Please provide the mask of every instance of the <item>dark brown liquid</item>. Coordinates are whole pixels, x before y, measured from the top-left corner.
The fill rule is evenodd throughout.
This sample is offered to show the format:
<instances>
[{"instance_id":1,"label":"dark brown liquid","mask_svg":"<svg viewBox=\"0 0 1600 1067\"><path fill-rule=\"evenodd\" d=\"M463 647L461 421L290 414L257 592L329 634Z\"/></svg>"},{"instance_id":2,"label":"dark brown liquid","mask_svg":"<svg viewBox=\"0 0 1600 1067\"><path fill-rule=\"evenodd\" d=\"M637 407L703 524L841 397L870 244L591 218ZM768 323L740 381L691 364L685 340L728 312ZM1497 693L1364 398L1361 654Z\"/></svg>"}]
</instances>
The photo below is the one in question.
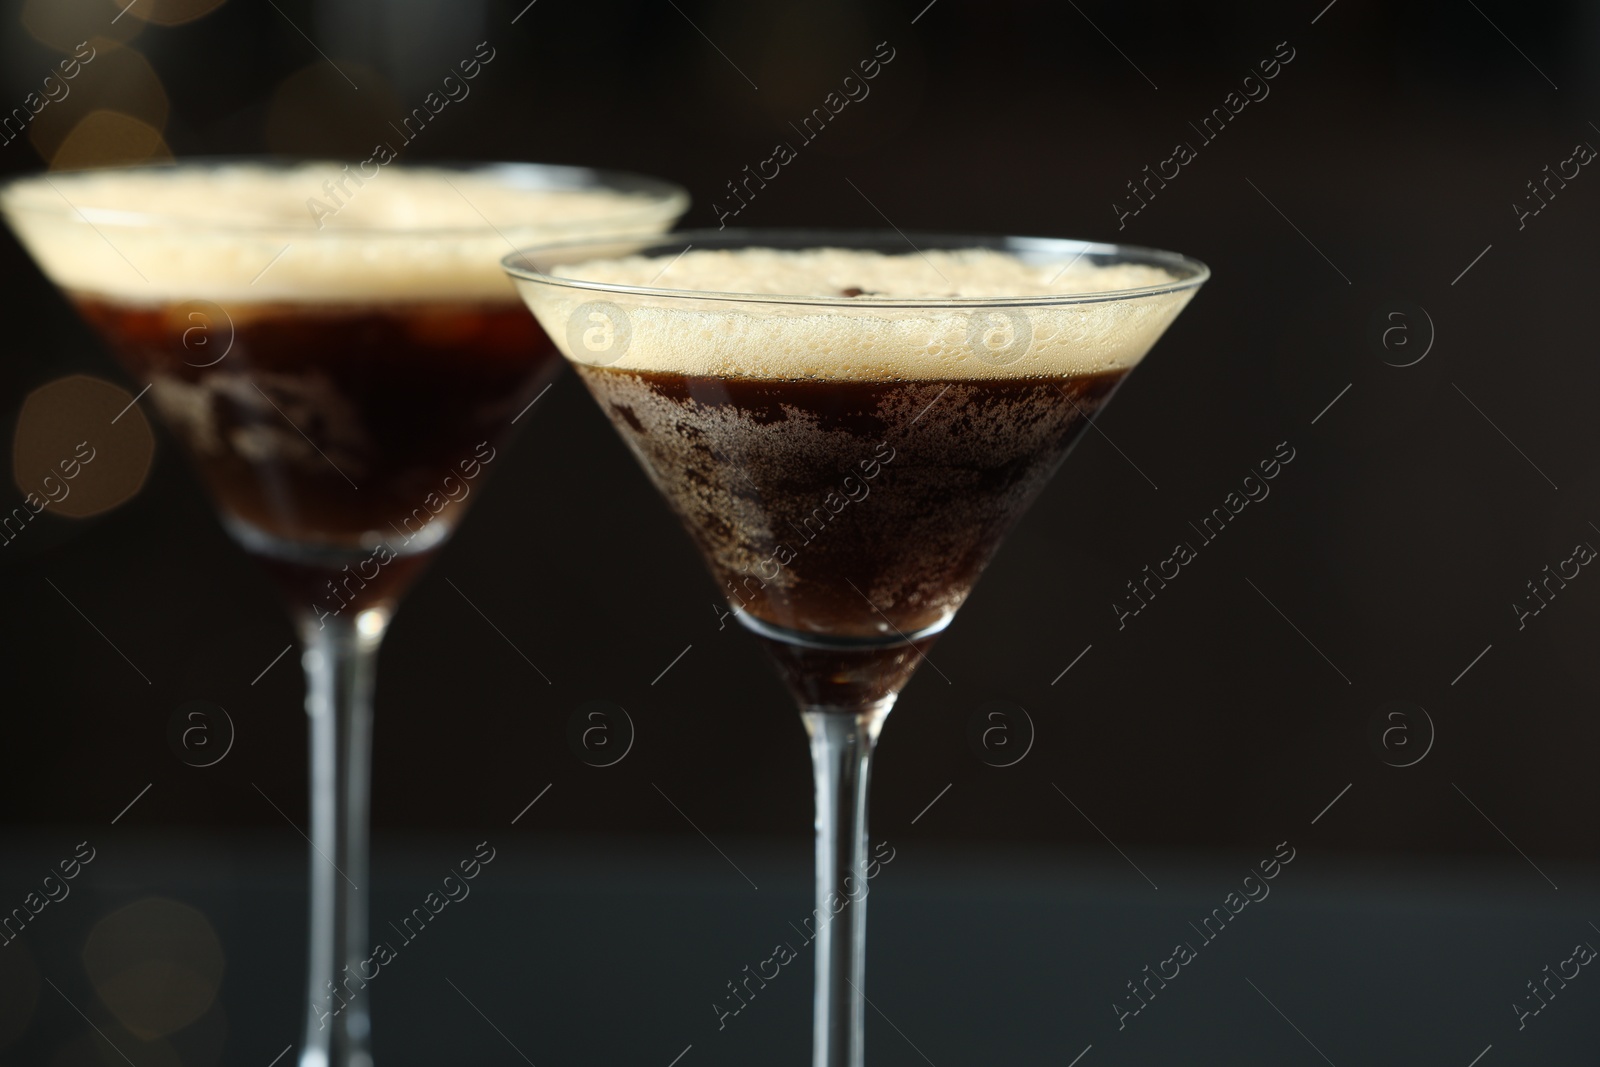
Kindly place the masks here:
<instances>
[{"instance_id":1,"label":"dark brown liquid","mask_svg":"<svg viewBox=\"0 0 1600 1067\"><path fill-rule=\"evenodd\" d=\"M729 599L770 642L786 677L808 703L854 702L897 689L910 677L928 643L917 632L941 627L960 606L1010 526L1022 514L1123 375L1122 371L1077 377L931 381L759 380L617 370L578 365L582 377L687 526ZM871 653L804 647L838 637L890 646Z\"/></svg>"},{"instance_id":2,"label":"dark brown liquid","mask_svg":"<svg viewBox=\"0 0 1600 1067\"><path fill-rule=\"evenodd\" d=\"M249 305L224 312L214 304L128 305L80 293L75 299L82 314L104 334L133 377L151 384L150 397L172 431L183 441L230 528L253 552L280 561L280 579L296 602L314 587L328 610L358 600L391 599L418 568L403 558L439 545L481 484L511 421L560 367L554 350L524 306L516 302L349 306L316 304ZM398 558L361 566L383 540ZM324 571L339 579L338 600L318 577Z\"/></svg>"}]
</instances>

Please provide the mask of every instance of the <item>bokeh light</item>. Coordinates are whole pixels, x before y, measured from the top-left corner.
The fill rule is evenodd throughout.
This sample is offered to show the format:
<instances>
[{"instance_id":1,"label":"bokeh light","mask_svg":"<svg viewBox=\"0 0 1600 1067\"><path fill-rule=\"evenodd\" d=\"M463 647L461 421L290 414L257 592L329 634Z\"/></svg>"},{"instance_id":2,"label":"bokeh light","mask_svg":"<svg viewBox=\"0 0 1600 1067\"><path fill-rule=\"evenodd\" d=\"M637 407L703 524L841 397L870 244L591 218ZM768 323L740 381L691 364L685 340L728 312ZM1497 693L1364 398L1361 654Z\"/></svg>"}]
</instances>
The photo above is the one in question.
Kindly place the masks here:
<instances>
[{"instance_id":1,"label":"bokeh light","mask_svg":"<svg viewBox=\"0 0 1600 1067\"><path fill-rule=\"evenodd\" d=\"M126 8L131 16L162 26L173 26L192 21L210 13L221 6L226 0L136 0Z\"/></svg>"},{"instance_id":2,"label":"bokeh light","mask_svg":"<svg viewBox=\"0 0 1600 1067\"><path fill-rule=\"evenodd\" d=\"M129 1032L146 1041L172 1034L201 1018L216 1000L224 968L224 957L220 942L208 918L190 905L157 896L132 903L102 918L91 930L83 951L83 964L102 1003Z\"/></svg>"},{"instance_id":3,"label":"bokeh light","mask_svg":"<svg viewBox=\"0 0 1600 1067\"><path fill-rule=\"evenodd\" d=\"M72 129L49 161L51 170L64 170L170 161L174 158L160 130L132 116L105 109L96 109L83 117Z\"/></svg>"},{"instance_id":4,"label":"bokeh light","mask_svg":"<svg viewBox=\"0 0 1600 1067\"><path fill-rule=\"evenodd\" d=\"M42 160L53 161L83 118L96 110L108 110L133 118L161 134L165 133L170 107L168 96L158 75L141 53L106 37L96 36L89 42L95 53L70 83L70 93L58 102L51 102L39 112L28 128L30 141Z\"/></svg>"},{"instance_id":5,"label":"bokeh light","mask_svg":"<svg viewBox=\"0 0 1600 1067\"><path fill-rule=\"evenodd\" d=\"M32 495L54 514L75 518L88 517L114 508L137 494L143 486L153 458L154 439L148 420L129 392L109 382L85 375L73 375L47 383L29 394L18 417L13 450L13 476L20 491Z\"/></svg>"},{"instance_id":6,"label":"bokeh light","mask_svg":"<svg viewBox=\"0 0 1600 1067\"><path fill-rule=\"evenodd\" d=\"M138 36L144 25L138 20L120 16L121 8L111 0L25 0L21 15L22 26L38 41L63 54L73 52L77 45L93 34L124 43Z\"/></svg>"}]
</instances>

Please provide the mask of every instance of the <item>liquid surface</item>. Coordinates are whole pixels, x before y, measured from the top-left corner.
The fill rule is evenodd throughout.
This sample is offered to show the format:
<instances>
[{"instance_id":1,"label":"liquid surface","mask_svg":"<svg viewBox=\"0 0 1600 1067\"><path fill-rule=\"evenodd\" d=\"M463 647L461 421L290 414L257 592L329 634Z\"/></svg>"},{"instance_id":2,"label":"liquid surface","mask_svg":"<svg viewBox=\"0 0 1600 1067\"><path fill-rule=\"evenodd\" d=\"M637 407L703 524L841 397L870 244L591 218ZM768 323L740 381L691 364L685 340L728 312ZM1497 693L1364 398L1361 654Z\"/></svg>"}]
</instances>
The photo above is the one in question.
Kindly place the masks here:
<instances>
[{"instance_id":1,"label":"liquid surface","mask_svg":"<svg viewBox=\"0 0 1600 1067\"><path fill-rule=\"evenodd\" d=\"M934 249L919 252L909 246L901 253L831 247L796 249L745 248L688 250L679 257L635 256L583 261L551 268L554 276L602 283L735 294L834 297L841 295L934 300L1078 295L1119 291L1174 281L1172 275L1153 265L1126 263L1099 266L1089 259L1042 259L990 248Z\"/></svg>"},{"instance_id":2,"label":"liquid surface","mask_svg":"<svg viewBox=\"0 0 1600 1067\"><path fill-rule=\"evenodd\" d=\"M528 172L495 168L453 172L438 168L307 163L283 167L199 163L61 173L19 180L0 194L7 219L46 274L61 288L147 304L194 299L257 304L283 300L331 303L510 298L511 289L498 262L511 247L582 237L665 229L684 207L680 199L607 190L533 187Z\"/></svg>"},{"instance_id":3,"label":"liquid surface","mask_svg":"<svg viewBox=\"0 0 1600 1067\"><path fill-rule=\"evenodd\" d=\"M1166 271L1147 265L1091 266L1086 261L1034 262L1003 252L981 249L895 254L832 248L801 251L691 249L680 257L632 257L551 267L552 275L592 282L693 291L664 297L520 282L521 291L570 360L597 366L711 377L948 381L962 379L1068 377L1127 370L1138 362L1194 294ZM852 305L850 298L925 301L922 306ZM1004 298L1013 302L1003 306L965 305L949 301ZM742 300L694 296L697 291L754 294ZM1111 294L1151 286L1168 288L1132 299ZM801 298L764 303L763 296Z\"/></svg>"}]
</instances>

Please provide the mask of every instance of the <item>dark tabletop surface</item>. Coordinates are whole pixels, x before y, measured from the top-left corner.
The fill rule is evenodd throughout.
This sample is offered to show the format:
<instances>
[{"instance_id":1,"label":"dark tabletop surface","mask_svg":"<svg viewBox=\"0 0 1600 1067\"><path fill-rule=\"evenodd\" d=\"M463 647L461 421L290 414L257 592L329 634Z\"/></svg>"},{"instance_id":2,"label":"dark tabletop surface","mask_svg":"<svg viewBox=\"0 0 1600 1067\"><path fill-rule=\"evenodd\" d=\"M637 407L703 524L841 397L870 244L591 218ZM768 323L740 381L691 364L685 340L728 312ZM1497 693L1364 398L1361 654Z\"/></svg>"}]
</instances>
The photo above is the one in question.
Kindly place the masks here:
<instances>
[{"instance_id":1,"label":"dark tabletop surface","mask_svg":"<svg viewBox=\"0 0 1600 1067\"><path fill-rule=\"evenodd\" d=\"M1593 1062L1597 997L1573 946L1596 941L1595 870L1562 867L1558 888L1511 850L1496 863L1359 862L1318 849L1318 827L1303 819L1254 853L1199 856L1174 852L962 848L891 838L871 893L867 1053L872 1064L1419 1064L1555 1064ZM599 841L545 836L524 824L460 837L380 839L371 880L374 935L395 952L369 985L378 1064L652 1064L807 1063L812 959L805 941L810 853L805 841L687 836ZM288 826L279 837L221 841L102 829L7 840L5 888L21 901L35 866L41 873L87 835L95 852L64 899L48 905L0 954L0 1064L267 1064L299 1041L305 859ZM401 925L485 839L494 858L426 924ZM1575 979L1549 979L1545 1008L1520 1020L1513 1003L1536 1006L1525 985L1561 969ZM1157 971L1176 975L1139 1009L1126 985ZM772 977L736 1013L727 985L758 971ZM164 1037L140 1038L187 1016L195 1020ZM779 942L797 951L787 966L772 962ZM1169 962L1179 941L1193 951L1186 963Z\"/></svg>"}]
</instances>

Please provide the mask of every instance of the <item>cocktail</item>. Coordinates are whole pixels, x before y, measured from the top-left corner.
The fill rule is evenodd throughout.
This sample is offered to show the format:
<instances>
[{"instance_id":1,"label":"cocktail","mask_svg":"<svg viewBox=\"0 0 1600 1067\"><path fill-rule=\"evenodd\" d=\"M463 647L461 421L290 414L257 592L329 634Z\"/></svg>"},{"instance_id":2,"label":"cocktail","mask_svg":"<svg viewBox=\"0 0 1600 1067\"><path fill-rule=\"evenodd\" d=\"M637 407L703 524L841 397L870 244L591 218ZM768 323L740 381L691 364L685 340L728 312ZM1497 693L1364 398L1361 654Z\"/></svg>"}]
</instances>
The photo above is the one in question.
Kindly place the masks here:
<instances>
[{"instance_id":1,"label":"cocktail","mask_svg":"<svg viewBox=\"0 0 1600 1067\"><path fill-rule=\"evenodd\" d=\"M501 254L521 243L668 229L688 203L681 188L650 179L566 167L500 164L453 168L221 161L37 175L11 183L0 195L0 209L41 268L99 331L184 445L233 537L270 569L290 605L304 652L312 761L310 989L302 1067L370 1065L365 981L374 976L366 913L371 705L376 654L399 597L454 530L512 428L561 364L497 264Z\"/></svg>"},{"instance_id":2,"label":"cocktail","mask_svg":"<svg viewBox=\"0 0 1600 1067\"><path fill-rule=\"evenodd\" d=\"M866 797L871 755L887 714L938 634L948 626L1009 528L1023 513L1093 417L1210 275L1203 264L1174 254L1120 246L1042 239L726 230L568 243L514 253L503 261L528 303L685 525L723 589L731 614L761 640L794 696L811 740L816 789L816 968L813 1059L817 1067L860 1067L862 1053L865 908L868 876Z\"/></svg>"}]
</instances>

